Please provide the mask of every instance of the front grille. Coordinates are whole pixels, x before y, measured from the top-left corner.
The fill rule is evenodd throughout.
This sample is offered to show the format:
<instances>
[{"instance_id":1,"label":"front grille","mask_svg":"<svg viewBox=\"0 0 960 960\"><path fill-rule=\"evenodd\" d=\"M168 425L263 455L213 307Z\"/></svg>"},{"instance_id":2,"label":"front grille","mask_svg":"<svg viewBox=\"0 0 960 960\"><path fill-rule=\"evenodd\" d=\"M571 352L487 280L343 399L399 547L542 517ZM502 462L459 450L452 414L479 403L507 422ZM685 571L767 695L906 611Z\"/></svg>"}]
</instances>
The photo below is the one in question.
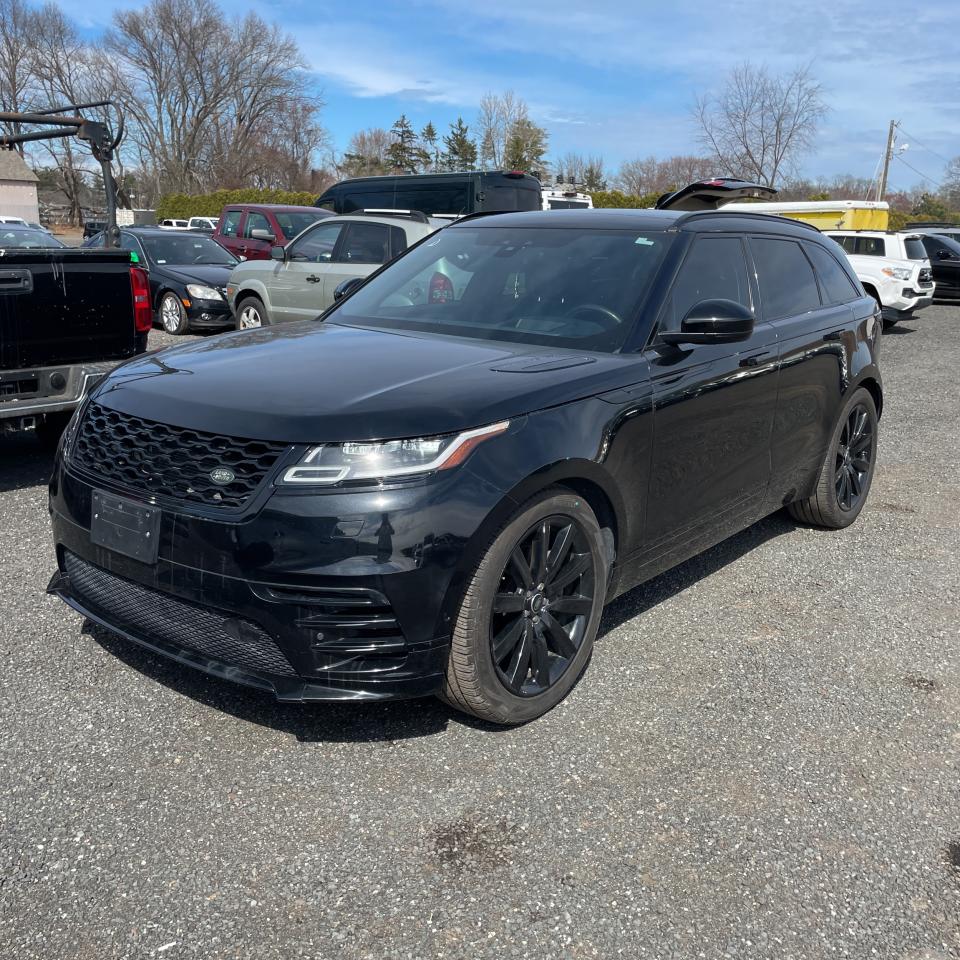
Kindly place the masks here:
<instances>
[{"instance_id":1,"label":"front grille","mask_svg":"<svg viewBox=\"0 0 960 960\"><path fill-rule=\"evenodd\" d=\"M84 470L135 491L225 509L239 509L246 505L286 448L284 444L230 437L173 426L121 413L91 402L80 426L72 453L72 462ZM210 473L225 469L233 473L233 479L225 483L215 483Z\"/></svg>"},{"instance_id":2,"label":"front grille","mask_svg":"<svg viewBox=\"0 0 960 960\"><path fill-rule=\"evenodd\" d=\"M272 638L258 626L250 622L180 600L162 592L147 588L88 563L70 552L65 552L65 568L74 596L93 613L101 615L107 622L146 640L155 640L190 649L220 662L277 675L292 676L295 672Z\"/></svg>"}]
</instances>

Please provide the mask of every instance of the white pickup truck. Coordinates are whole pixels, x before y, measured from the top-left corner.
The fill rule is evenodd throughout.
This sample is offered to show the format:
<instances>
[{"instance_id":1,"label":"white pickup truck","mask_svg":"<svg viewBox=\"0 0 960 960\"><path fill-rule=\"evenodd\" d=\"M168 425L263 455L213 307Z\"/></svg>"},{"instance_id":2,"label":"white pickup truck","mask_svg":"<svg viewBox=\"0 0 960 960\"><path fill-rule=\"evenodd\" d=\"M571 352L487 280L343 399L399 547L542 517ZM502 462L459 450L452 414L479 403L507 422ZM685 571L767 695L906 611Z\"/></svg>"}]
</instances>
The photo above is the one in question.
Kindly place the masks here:
<instances>
[{"instance_id":1,"label":"white pickup truck","mask_svg":"<svg viewBox=\"0 0 960 960\"><path fill-rule=\"evenodd\" d=\"M843 248L863 287L880 305L885 325L891 325L899 320L909 318L932 302L935 287L930 263L925 248L916 234L862 230L825 230L826 235L830 236Z\"/></svg>"}]
</instances>

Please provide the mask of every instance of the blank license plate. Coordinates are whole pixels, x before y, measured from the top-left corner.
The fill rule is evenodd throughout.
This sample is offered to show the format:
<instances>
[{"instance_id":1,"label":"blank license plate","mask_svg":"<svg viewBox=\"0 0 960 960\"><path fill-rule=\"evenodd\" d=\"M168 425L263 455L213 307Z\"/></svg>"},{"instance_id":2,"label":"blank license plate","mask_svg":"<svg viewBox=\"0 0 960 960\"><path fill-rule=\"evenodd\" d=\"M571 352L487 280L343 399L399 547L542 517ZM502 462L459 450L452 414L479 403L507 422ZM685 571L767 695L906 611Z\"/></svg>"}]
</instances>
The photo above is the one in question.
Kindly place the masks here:
<instances>
[{"instance_id":1,"label":"blank license plate","mask_svg":"<svg viewBox=\"0 0 960 960\"><path fill-rule=\"evenodd\" d=\"M93 543L145 563L157 562L159 529L161 513L160 509L100 491L95 489L92 494L91 539Z\"/></svg>"}]
</instances>

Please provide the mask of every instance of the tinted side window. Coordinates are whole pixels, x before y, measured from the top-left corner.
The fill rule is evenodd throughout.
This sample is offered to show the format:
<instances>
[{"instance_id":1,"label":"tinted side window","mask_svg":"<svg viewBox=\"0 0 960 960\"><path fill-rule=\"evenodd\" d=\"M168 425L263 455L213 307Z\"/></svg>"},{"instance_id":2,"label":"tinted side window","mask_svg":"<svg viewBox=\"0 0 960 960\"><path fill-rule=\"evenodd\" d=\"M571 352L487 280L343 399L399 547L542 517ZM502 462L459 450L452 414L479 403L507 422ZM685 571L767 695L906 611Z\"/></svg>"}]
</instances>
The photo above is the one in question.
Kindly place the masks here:
<instances>
[{"instance_id":1,"label":"tinted side window","mask_svg":"<svg viewBox=\"0 0 960 960\"><path fill-rule=\"evenodd\" d=\"M402 228L390 226L391 247L390 254L391 258L398 256L403 251L407 248L408 245L405 231Z\"/></svg>"},{"instance_id":2,"label":"tinted side window","mask_svg":"<svg viewBox=\"0 0 960 960\"><path fill-rule=\"evenodd\" d=\"M221 232L224 237L236 237L241 216L241 210L230 210L225 213L223 219L223 228Z\"/></svg>"},{"instance_id":3,"label":"tinted side window","mask_svg":"<svg viewBox=\"0 0 960 960\"><path fill-rule=\"evenodd\" d=\"M389 225L370 223L350 223L347 228L346 240L338 257L340 262L377 264L384 263L389 257Z\"/></svg>"},{"instance_id":4,"label":"tinted side window","mask_svg":"<svg viewBox=\"0 0 960 960\"><path fill-rule=\"evenodd\" d=\"M331 262L333 251L344 224L336 223L334 224L324 224L311 230L297 240L290 248L290 260L300 262Z\"/></svg>"},{"instance_id":5,"label":"tinted side window","mask_svg":"<svg viewBox=\"0 0 960 960\"><path fill-rule=\"evenodd\" d=\"M804 248L813 263L823 291L825 302L833 304L839 304L848 302L854 299L859 295L852 281L833 256L824 248L816 244L804 244Z\"/></svg>"},{"instance_id":6,"label":"tinted side window","mask_svg":"<svg viewBox=\"0 0 960 960\"><path fill-rule=\"evenodd\" d=\"M266 230L272 233L269 221L264 214L249 210L244 226L243 234L244 238L251 238L254 230Z\"/></svg>"},{"instance_id":7,"label":"tinted side window","mask_svg":"<svg viewBox=\"0 0 960 960\"><path fill-rule=\"evenodd\" d=\"M860 255L877 256L883 257L886 256L885 242L883 238L875 237L857 237L855 252Z\"/></svg>"},{"instance_id":8,"label":"tinted side window","mask_svg":"<svg viewBox=\"0 0 960 960\"><path fill-rule=\"evenodd\" d=\"M684 317L693 306L703 300L718 298L732 300L751 308L751 298L743 242L737 237L702 237L697 239L682 264L668 299L660 328L669 331L678 330Z\"/></svg>"},{"instance_id":9,"label":"tinted side window","mask_svg":"<svg viewBox=\"0 0 960 960\"><path fill-rule=\"evenodd\" d=\"M751 242L765 320L772 320L799 315L819 308L821 304L814 272L799 244L795 241L763 238L752 238Z\"/></svg>"},{"instance_id":10,"label":"tinted side window","mask_svg":"<svg viewBox=\"0 0 960 960\"><path fill-rule=\"evenodd\" d=\"M839 243L846 253L850 254L854 254L856 250L856 246L857 238L853 236L839 236L834 238L837 243Z\"/></svg>"}]
</instances>

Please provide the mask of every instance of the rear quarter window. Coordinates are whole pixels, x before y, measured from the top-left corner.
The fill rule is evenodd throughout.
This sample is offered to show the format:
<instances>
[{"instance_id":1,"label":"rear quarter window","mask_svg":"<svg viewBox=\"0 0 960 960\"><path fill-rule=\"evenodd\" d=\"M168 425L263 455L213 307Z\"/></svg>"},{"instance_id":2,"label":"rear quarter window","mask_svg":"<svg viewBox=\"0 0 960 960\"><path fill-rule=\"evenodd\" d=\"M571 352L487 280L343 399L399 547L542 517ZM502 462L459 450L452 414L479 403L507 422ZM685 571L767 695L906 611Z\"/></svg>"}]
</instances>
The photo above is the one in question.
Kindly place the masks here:
<instances>
[{"instance_id":1,"label":"rear quarter window","mask_svg":"<svg viewBox=\"0 0 960 960\"><path fill-rule=\"evenodd\" d=\"M821 305L820 296L812 266L797 241L792 240L755 237L751 239L751 244L760 292L763 314L766 320L774 320L797 316L818 309Z\"/></svg>"},{"instance_id":2,"label":"rear quarter window","mask_svg":"<svg viewBox=\"0 0 960 960\"><path fill-rule=\"evenodd\" d=\"M831 304L839 304L846 303L858 297L859 292L848 275L830 252L817 244L805 243L804 247L813 264L823 292L825 302Z\"/></svg>"}]
</instances>

